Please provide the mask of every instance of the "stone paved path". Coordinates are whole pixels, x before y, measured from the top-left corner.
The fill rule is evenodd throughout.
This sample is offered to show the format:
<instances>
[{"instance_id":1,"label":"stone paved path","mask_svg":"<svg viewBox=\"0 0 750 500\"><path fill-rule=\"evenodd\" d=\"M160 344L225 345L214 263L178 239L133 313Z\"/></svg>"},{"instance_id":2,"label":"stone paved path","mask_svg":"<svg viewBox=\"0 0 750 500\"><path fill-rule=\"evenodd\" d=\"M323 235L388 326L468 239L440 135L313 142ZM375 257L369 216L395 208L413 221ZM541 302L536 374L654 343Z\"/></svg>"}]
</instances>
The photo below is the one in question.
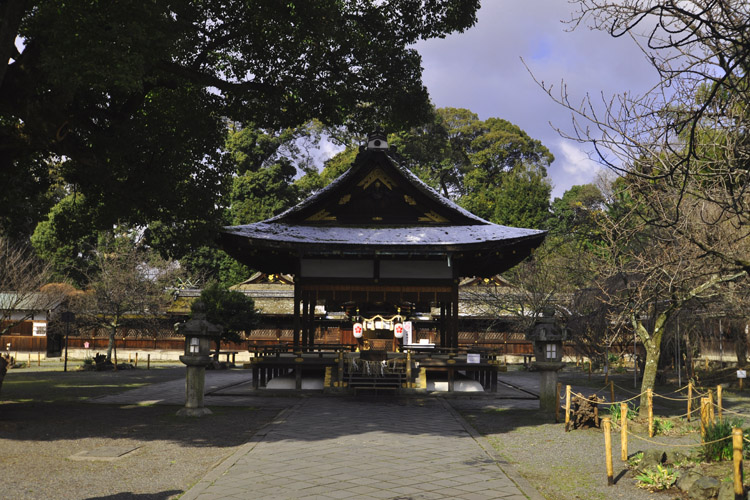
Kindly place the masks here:
<instances>
[{"instance_id":1,"label":"stone paved path","mask_svg":"<svg viewBox=\"0 0 750 500\"><path fill-rule=\"evenodd\" d=\"M494 456L488 443L471 429L445 401L433 398L418 399L320 397L305 399L283 412L277 420L185 494L182 500L207 499L336 499L343 498L380 499L541 499L538 493L506 464Z\"/></svg>"}]
</instances>

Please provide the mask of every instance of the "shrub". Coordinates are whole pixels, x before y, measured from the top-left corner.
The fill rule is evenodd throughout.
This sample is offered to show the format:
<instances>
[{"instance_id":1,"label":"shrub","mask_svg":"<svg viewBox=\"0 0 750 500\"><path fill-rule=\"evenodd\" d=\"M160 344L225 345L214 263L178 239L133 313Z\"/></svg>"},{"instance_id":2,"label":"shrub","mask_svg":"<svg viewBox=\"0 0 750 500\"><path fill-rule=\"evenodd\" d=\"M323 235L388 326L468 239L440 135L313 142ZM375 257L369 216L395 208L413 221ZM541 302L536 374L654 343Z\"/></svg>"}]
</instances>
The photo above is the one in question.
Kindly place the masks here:
<instances>
[{"instance_id":1,"label":"shrub","mask_svg":"<svg viewBox=\"0 0 750 500\"><path fill-rule=\"evenodd\" d=\"M654 434L665 434L674 428L675 423L668 419L656 418L654 420Z\"/></svg>"},{"instance_id":2,"label":"shrub","mask_svg":"<svg viewBox=\"0 0 750 500\"><path fill-rule=\"evenodd\" d=\"M731 437L733 427L741 427L742 421L738 419L726 419L722 421L716 421L707 425L705 431L705 444L702 445L702 453L703 459L710 462L715 461L728 460L732 459L733 447ZM714 442L722 439L722 441Z\"/></svg>"},{"instance_id":3,"label":"shrub","mask_svg":"<svg viewBox=\"0 0 750 500\"><path fill-rule=\"evenodd\" d=\"M665 490L670 488L676 483L677 477L672 467L657 464L655 468L650 468L645 470L635 477L638 481L638 486L653 491Z\"/></svg>"},{"instance_id":4,"label":"shrub","mask_svg":"<svg viewBox=\"0 0 750 500\"><path fill-rule=\"evenodd\" d=\"M619 422L621 418L621 412L619 403L610 405L609 410L610 416L613 422ZM634 420L637 416L639 407L634 404L636 403L632 402L627 403L628 408L626 418L629 420Z\"/></svg>"}]
</instances>

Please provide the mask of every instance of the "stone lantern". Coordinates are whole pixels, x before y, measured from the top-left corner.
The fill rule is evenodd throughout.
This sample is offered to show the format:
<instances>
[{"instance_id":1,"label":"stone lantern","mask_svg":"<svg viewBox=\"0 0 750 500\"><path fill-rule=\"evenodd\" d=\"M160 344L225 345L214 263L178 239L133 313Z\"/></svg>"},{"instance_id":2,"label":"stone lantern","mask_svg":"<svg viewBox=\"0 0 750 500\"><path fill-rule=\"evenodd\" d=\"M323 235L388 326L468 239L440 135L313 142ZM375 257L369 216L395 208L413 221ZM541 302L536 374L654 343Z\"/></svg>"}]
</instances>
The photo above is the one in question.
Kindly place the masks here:
<instances>
[{"instance_id":1,"label":"stone lantern","mask_svg":"<svg viewBox=\"0 0 750 500\"><path fill-rule=\"evenodd\" d=\"M546 309L536 321L531 331L526 338L532 341L535 360L531 366L540 373L540 409L545 412L554 412L558 404L556 391L557 381L557 372L565 365L562 361L563 353L563 342L567 337L567 329L559 325L554 315L554 310Z\"/></svg>"},{"instance_id":2,"label":"stone lantern","mask_svg":"<svg viewBox=\"0 0 750 500\"><path fill-rule=\"evenodd\" d=\"M192 320L176 325L177 332L185 336L185 353L178 359L187 366L186 377L186 406L178 411L177 415L196 417L213 413L209 409L204 407L205 367L211 363L211 345L221 334L222 328L207 321L202 303L197 302Z\"/></svg>"}]
</instances>

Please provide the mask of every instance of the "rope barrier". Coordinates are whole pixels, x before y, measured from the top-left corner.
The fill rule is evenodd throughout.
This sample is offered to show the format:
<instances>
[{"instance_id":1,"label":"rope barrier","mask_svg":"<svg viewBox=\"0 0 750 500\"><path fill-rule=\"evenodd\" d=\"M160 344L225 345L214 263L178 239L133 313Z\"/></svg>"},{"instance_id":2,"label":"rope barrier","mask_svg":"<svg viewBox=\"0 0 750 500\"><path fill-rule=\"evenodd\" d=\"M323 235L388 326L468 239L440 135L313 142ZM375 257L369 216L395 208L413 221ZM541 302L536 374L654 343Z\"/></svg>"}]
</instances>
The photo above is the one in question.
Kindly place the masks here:
<instances>
[{"instance_id":1,"label":"rope barrier","mask_svg":"<svg viewBox=\"0 0 750 500\"><path fill-rule=\"evenodd\" d=\"M681 448L687 448L691 447L702 446L716 443L727 440L732 438L732 436L726 436L722 438L712 441L702 443L686 444L672 444L651 440L647 438L642 437L627 431L628 435L649 443L656 444L662 446L667 446Z\"/></svg>"},{"instance_id":2,"label":"rope barrier","mask_svg":"<svg viewBox=\"0 0 750 500\"><path fill-rule=\"evenodd\" d=\"M750 418L750 414L741 413L736 411L731 410L725 407L722 408L723 412L724 413L728 413L744 417L749 418ZM716 406L715 402L714 405Z\"/></svg>"},{"instance_id":3,"label":"rope barrier","mask_svg":"<svg viewBox=\"0 0 750 500\"><path fill-rule=\"evenodd\" d=\"M579 393L575 393L573 397L577 397L582 400L587 401L594 404L615 404L626 403L638 398L643 394L639 394L631 398L625 400L610 402L605 401L607 400L600 401L596 401L589 399L585 397Z\"/></svg>"},{"instance_id":4,"label":"rope barrier","mask_svg":"<svg viewBox=\"0 0 750 500\"><path fill-rule=\"evenodd\" d=\"M665 396L655 393L653 393L653 396L667 400L674 401L688 401L694 399L695 399L695 397L689 398L688 397L682 398L673 398Z\"/></svg>"}]
</instances>

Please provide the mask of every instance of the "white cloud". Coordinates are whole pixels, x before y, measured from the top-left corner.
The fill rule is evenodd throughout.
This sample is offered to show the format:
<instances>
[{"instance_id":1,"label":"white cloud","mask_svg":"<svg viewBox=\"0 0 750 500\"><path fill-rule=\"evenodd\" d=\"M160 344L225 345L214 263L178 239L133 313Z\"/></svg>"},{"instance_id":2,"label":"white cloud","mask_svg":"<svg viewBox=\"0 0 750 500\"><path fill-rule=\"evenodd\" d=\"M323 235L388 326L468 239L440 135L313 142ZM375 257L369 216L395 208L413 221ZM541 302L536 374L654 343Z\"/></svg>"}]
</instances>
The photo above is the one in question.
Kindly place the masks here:
<instances>
[{"instance_id":1,"label":"white cloud","mask_svg":"<svg viewBox=\"0 0 750 500\"><path fill-rule=\"evenodd\" d=\"M556 92L564 79L573 102L579 102L588 93L610 95L621 92L642 93L653 85L657 76L640 51L626 36L615 40L604 32L590 30L583 25L571 33L561 20L570 18L573 5L559 0L506 0L485 2L479 12L477 25L464 33L418 43L416 47L423 58L424 80L436 107L457 107L470 109L482 118L499 117L511 121L550 149L557 159L550 169L550 176L555 184L554 196L573 185L591 182L596 172L585 158L582 147L563 141L550 124L570 132L570 113L556 103L537 86L521 61L522 57L539 80L555 84Z\"/></svg>"},{"instance_id":2,"label":"white cloud","mask_svg":"<svg viewBox=\"0 0 750 500\"><path fill-rule=\"evenodd\" d=\"M592 160L581 145L560 138L557 142L557 150L559 154L549 171L549 175L553 183L553 198L562 196L565 191L576 185L591 183L602 168L596 161Z\"/></svg>"}]
</instances>

